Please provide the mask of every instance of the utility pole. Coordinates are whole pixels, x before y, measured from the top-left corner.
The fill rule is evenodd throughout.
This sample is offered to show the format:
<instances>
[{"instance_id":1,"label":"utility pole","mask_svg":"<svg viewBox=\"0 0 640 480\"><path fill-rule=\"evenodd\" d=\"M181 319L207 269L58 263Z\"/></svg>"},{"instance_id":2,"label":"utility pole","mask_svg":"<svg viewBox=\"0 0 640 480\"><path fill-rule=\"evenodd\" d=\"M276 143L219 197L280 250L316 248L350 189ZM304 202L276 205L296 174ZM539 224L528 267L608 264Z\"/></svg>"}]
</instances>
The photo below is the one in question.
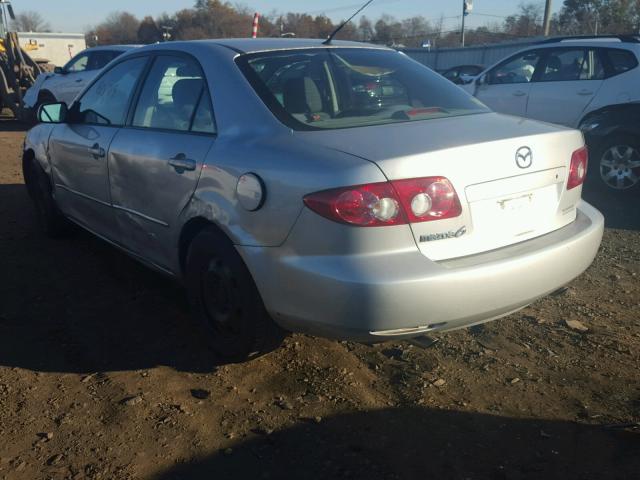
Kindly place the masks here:
<instances>
[{"instance_id":1,"label":"utility pole","mask_svg":"<svg viewBox=\"0 0 640 480\"><path fill-rule=\"evenodd\" d=\"M463 0L463 10L461 30L461 46L464 47L465 45L465 20L467 15L469 15L473 8L473 0Z\"/></svg>"},{"instance_id":2,"label":"utility pole","mask_svg":"<svg viewBox=\"0 0 640 480\"><path fill-rule=\"evenodd\" d=\"M544 36L549 36L550 30L550 21L552 5L552 0L546 0L545 10L544 15L544 20L543 24L544 30Z\"/></svg>"}]
</instances>

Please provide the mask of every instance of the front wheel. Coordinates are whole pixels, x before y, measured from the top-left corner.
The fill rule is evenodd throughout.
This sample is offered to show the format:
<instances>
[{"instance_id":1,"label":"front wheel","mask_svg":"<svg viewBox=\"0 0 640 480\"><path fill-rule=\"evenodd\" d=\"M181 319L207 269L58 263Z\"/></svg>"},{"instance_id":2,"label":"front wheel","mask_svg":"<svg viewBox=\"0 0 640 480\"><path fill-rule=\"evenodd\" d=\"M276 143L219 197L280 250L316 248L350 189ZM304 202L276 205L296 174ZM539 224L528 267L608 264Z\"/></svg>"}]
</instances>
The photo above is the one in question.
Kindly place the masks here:
<instances>
[{"instance_id":1,"label":"front wheel","mask_svg":"<svg viewBox=\"0 0 640 480\"><path fill-rule=\"evenodd\" d=\"M619 193L638 192L640 188L640 143L635 137L623 135L605 139L594 151L592 162L592 175L600 181L600 185Z\"/></svg>"},{"instance_id":2,"label":"front wheel","mask_svg":"<svg viewBox=\"0 0 640 480\"><path fill-rule=\"evenodd\" d=\"M277 348L282 341L284 334L268 315L256 286L245 264L233 245L227 238L213 227L209 227L200 232L191 242L187 255L185 269L185 279L189 301L193 315L208 332L213 350L223 361L240 362L253 358Z\"/></svg>"},{"instance_id":3,"label":"front wheel","mask_svg":"<svg viewBox=\"0 0 640 480\"><path fill-rule=\"evenodd\" d=\"M27 190L33 202L38 222L43 232L48 236L54 238L58 238L66 235L70 230L70 223L62 214L58 208L53 195L51 182L48 176L42 168L35 160L24 162L23 175L25 179Z\"/></svg>"}]
</instances>

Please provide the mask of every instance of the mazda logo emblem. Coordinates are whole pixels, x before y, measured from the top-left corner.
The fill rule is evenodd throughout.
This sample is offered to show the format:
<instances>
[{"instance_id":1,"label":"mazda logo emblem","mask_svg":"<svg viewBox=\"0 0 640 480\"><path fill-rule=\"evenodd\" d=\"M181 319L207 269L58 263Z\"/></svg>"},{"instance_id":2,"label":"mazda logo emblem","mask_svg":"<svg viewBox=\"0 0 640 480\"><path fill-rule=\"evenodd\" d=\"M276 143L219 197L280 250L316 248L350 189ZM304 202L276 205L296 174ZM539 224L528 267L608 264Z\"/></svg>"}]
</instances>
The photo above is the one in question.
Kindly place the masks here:
<instances>
[{"instance_id":1,"label":"mazda logo emblem","mask_svg":"<svg viewBox=\"0 0 640 480\"><path fill-rule=\"evenodd\" d=\"M532 151L529 147L523 146L517 150L515 160L516 158L516 163L519 168L523 169L528 168L532 165L533 157Z\"/></svg>"}]
</instances>

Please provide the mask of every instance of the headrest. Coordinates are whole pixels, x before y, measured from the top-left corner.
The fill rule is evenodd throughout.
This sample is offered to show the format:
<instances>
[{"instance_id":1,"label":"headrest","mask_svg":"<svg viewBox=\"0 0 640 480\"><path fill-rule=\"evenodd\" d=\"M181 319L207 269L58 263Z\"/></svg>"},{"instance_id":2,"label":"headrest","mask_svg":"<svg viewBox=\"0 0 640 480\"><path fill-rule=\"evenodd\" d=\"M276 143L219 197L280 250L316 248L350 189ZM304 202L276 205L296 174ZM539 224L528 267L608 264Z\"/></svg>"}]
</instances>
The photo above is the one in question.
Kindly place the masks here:
<instances>
[{"instance_id":1,"label":"headrest","mask_svg":"<svg viewBox=\"0 0 640 480\"><path fill-rule=\"evenodd\" d=\"M314 80L309 77L302 77L298 78L290 79L284 83L283 98L284 107L288 112L293 114L310 113L317 113L323 110L321 95L319 90Z\"/></svg>"},{"instance_id":2,"label":"headrest","mask_svg":"<svg viewBox=\"0 0 640 480\"><path fill-rule=\"evenodd\" d=\"M199 77L194 79L186 79L178 80L174 85L172 89L172 96L174 105L180 106L189 105L195 105L200 95L203 85L203 81Z\"/></svg>"}]
</instances>

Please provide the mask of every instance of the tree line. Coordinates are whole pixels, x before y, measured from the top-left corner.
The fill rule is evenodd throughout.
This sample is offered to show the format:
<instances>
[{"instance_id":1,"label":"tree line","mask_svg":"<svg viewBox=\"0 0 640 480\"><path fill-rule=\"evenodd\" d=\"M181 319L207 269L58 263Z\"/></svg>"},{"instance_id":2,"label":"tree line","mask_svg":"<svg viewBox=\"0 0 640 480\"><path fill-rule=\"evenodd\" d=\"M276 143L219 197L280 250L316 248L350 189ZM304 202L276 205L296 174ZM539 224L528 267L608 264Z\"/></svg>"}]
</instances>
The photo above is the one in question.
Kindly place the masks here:
<instances>
[{"instance_id":1,"label":"tree line","mask_svg":"<svg viewBox=\"0 0 640 480\"><path fill-rule=\"evenodd\" d=\"M140 19L128 12L114 12L87 33L88 45L152 43L168 40L186 40L206 38L247 37L251 34L253 12L247 8L218 0L197 0L192 8L187 8L171 14L165 13L156 18L149 16ZM419 47L426 43L439 47L458 46L460 36L460 18L448 23L444 17L427 19L423 16L415 16L401 20L386 14L374 20L364 15L346 25L336 38L378 43L399 47ZM640 0L564 0L561 11L553 16L551 23L551 33L557 35L638 33L640 29ZM542 35L542 2L521 3L515 13L506 17L492 17L484 27L466 29L466 45L493 43L508 40ZM304 13L286 13L270 12L260 18L259 37L294 36L308 38L326 38L340 23L335 23L325 15L312 15ZM17 18L16 27L25 31L41 31L50 26L36 12L24 12Z\"/></svg>"}]
</instances>

